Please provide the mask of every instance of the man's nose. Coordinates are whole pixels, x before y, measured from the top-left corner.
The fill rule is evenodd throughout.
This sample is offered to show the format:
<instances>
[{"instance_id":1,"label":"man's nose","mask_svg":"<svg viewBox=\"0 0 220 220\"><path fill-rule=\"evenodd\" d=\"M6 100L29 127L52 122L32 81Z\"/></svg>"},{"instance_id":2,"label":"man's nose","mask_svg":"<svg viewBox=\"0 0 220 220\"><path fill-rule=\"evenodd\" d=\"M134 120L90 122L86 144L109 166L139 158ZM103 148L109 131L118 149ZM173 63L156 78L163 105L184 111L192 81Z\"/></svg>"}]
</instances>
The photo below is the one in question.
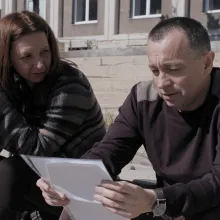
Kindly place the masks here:
<instances>
[{"instance_id":1,"label":"man's nose","mask_svg":"<svg viewBox=\"0 0 220 220\"><path fill-rule=\"evenodd\" d=\"M168 75L165 73L160 73L158 77L157 78L157 86L159 89L163 89L171 85L171 80L170 80Z\"/></svg>"}]
</instances>

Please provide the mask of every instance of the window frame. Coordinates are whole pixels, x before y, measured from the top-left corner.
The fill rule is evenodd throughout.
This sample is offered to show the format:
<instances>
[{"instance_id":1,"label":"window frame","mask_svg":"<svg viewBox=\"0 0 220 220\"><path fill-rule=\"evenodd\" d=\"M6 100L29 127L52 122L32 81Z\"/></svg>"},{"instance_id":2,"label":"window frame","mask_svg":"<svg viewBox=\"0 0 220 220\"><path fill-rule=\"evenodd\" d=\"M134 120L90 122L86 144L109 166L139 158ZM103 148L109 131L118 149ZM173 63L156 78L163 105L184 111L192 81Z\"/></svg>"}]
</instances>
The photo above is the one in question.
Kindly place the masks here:
<instances>
[{"instance_id":1,"label":"window frame","mask_svg":"<svg viewBox=\"0 0 220 220\"><path fill-rule=\"evenodd\" d=\"M210 0L204 0L205 10L206 13L220 13L220 8L215 10L210 10L209 7Z\"/></svg>"},{"instance_id":2,"label":"window frame","mask_svg":"<svg viewBox=\"0 0 220 220\"><path fill-rule=\"evenodd\" d=\"M29 8L29 2L32 2L32 7L33 5L33 0L26 0L25 3L25 10L27 10L33 12L33 7L31 11Z\"/></svg>"},{"instance_id":3,"label":"window frame","mask_svg":"<svg viewBox=\"0 0 220 220\"><path fill-rule=\"evenodd\" d=\"M160 14L150 14L150 9L151 1L153 0L146 0L146 15L135 15L135 4L136 0L132 0L132 5L131 3L132 11L132 19L136 19L149 18L157 18L162 16L161 12Z\"/></svg>"},{"instance_id":4,"label":"window frame","mask_svg":"<svg viewBox=\"0 0 220 220\"><path fill-rule=\"evenodd\" d=\"M47 14L47 8L46 7L47 3L45 2L48 0L43 0L44 8L43 14L42 16L39 12L39 14L42 18L46 20ZM25 3L25 10L32 11L30 10L28 8L28 3L31 2L32 2L33 5L33 0L26 0ZM39 0L39 9L41 12L40 8L41 10L41 3L40 5L41 0ZM33 8L32 10L33 13Z\"/></svg>"},{"instance_id":5,"label":"window frame","mask_svg":"<svg viewBox=\"0 0 220 220\"><path fill-rule=\"evenodd\" d=\"M86 4L85 17L85 21L77 21L77 4L78 0L74 0L74 24L76 25L87 24L91 24L98 23L98 7L97 10L97 19L95 20L89 20L89 1L91 0L86 0ZM98 0L97 1L97 8L98 6Z\"/></svg>"}]
</instances>

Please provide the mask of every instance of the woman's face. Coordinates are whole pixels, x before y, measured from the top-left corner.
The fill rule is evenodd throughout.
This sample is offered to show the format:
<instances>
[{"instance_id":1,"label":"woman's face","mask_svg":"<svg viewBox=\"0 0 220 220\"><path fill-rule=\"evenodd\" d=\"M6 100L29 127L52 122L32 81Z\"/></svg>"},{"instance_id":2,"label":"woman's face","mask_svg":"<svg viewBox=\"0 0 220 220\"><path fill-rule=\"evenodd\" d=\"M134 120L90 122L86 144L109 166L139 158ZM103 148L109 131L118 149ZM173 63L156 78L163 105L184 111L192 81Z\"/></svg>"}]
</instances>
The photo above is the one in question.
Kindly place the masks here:
<instances>
[{"instance_id":1,"label":"woman's face","mask_svg":"<svg viewBox=\"0 0 220 220\"><path fill-rule=\"evenodd\" d=\"M42 81L44 79L48 72L50 68L51 64L51 52L47 38L46 34L42 32L37 32L31 34L25 35L16 40L12 43L11 55L11 59L12 65L13 67L20 76L24 78L29 85L31 85L34 83L38 83Z\"/></svg>"}]
</instances>

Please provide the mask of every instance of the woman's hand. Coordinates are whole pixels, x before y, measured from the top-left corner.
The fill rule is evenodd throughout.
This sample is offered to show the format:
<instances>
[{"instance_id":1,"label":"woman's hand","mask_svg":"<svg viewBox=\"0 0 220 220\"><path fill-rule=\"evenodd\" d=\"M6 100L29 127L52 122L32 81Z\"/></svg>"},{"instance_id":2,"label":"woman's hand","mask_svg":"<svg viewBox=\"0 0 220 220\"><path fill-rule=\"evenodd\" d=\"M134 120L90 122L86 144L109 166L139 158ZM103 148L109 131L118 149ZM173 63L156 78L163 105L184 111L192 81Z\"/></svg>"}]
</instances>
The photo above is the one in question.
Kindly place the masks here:
<instances>
[{"instance_id":1,"label":"woman's hand","mask_svg":"<svg viewBox=\"0 0 220 220\"><path fill-rule=\"evenodd\" d=\"M51 205L52 206L64 206L68 205L70 201L65 195L65 194L55 191L50 185L50 184L45 181L42 178L38 180L36 184L41 190L42 192L42 194L47 204Z\"/></svg>"}]
</instances>

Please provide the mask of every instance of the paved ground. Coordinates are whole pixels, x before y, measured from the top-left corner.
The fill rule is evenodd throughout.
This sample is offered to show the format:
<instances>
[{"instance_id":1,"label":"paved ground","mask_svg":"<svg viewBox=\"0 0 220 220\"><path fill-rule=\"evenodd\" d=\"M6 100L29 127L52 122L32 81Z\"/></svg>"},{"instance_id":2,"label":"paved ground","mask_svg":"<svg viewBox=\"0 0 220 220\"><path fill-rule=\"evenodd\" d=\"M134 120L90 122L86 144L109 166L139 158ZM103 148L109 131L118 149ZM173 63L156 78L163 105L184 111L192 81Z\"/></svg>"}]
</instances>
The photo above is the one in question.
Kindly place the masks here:
<instances>
[{"instance_id":1,"label":"paved ground","mask_svg":"<svg viewBox=\"0 0 220 220\"><path fill-rule=\"evenodd\" d=\"M150 163L146 157L138 155L136 155L132 162L127 165L122 171L119 178L129 180L140 179L151 180L155 180L155 173Z\"/></svg>"}]
</instances>

